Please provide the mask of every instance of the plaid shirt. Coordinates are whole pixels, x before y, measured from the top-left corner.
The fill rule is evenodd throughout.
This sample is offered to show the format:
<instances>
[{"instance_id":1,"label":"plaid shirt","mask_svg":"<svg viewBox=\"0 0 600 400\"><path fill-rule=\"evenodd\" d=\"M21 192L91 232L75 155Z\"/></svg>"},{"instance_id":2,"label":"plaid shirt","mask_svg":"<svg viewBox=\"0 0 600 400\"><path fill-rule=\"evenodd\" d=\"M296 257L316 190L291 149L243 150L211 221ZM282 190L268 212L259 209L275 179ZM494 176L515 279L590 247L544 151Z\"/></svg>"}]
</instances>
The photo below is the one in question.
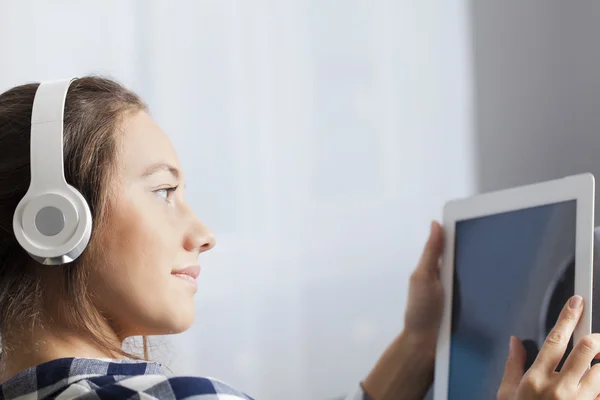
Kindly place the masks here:
<instances>
[{"instance_id":1,"label":"plaid shirt","mask_svg":"<svg viewBox=\"0 0 600 400\"><path fill-rule=\"evenodd\" d=\"M71 399L150 399L173 400L186 399L209 400L252 400L250 397L222 382L214 379L195 377L168 377L164 375L161 365L157 363L132 360L117 360L74 358L62 358L45 363L21 372L0 386L0 400L9 399L21 400L52 399L62 400ZM360 387L355 394L346 398L350 400L366 400Z\"/></svg>"}]
</instances>

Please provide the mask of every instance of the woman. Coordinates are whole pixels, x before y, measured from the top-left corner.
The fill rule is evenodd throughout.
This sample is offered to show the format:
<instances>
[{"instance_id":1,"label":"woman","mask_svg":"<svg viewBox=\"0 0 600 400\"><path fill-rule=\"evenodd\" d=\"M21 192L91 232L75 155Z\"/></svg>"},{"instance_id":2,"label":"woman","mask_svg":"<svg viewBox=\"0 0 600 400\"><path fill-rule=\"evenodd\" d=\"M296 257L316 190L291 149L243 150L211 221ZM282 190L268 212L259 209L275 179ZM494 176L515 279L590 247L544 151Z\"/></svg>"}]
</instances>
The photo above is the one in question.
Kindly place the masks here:
<instances>
[{"instance_id":1,"label":"woman","mask_svg":"<svg viewBox=\"0 0 600 400\"><path fill-rule=\"evenodd\" d=\"M197 256L215 246L213 234L196 216L184 199L185 178L176 154L167 136L148 115L145 105L137 96L115 82L93 76L73 81L68 91L64 120L64 155L66 180L83 194L90 206L94 222L90 243L83 254L71 264L60 266L44 266L33 260L19 245L13 232L12 219L17 205L28 189L30 178L30 137L32 106L38 85L33 84L16 87L0 95L0 331L3 349L0 365L1 398L11 399L34 393L36 398L71 398L94 393L102 398L126 397L138 392L161 398L183 398L201 394L229 393L242 399L247 396L220 382L192 377L165 378L159 365L133 356L121 349L126 337L179 333L189 328L194 318L195 277L198 273ZM422 278L435 274L442 243L440 227L436 223L424 259L414 278L405 329L363 384L374 399L393 398L396 387L410 388L406 395L422 396L432 378L435 337L439 318L422 319L427 312L439 313L442 287L435 281L431 290ZM418 365L408 369L397 360L413 358ZM410 353L415 347L428 349L424 355ZM419 299L433 294L435 301L424 302Z\"/></svg>"},{"instance_id":2,"label":"woman","mask_svg":"<svg viewBox=\"0 0 600 400\"><path fill-rule=\"evenodd\" d=\"M246 395L219 381L195 377L165 377L159 364L135 357L121 349L127 337L178 333L188 329L193 322L196 285L192 278L198 275L197 256L216 245L212 233L197 218L184 199L184 175L169 139L151 119L143 102L134 94L111 80L89 77L72 82L66 100L64 123L65 180L81 192L90 205L94 227L89 245L82 256L69 265L50 267L37 264L19 245L11 228L15 208L27 190L30 178L30 127L32 104L38 84L16 87L0 95L0 328L3 350L0 362L0 398L124 398L145 394L144 398L179 399L202 395L229 394L230 399L249 399ZM418 265L411 277L404 331L395 339L357 390L356 397L377 400L422 398L432 381L436 338L442 309L442 287L439 279L438 260L443 246L442 229L433 222L430 236ZM551 377L541 381L519 378L522 348L511 353L501 394L507 398L542 398L545 388L554 388ZM531 382L540 395L527 390ZM565 324L563 336L571 325Z\"/></svg>"}]
</instances>

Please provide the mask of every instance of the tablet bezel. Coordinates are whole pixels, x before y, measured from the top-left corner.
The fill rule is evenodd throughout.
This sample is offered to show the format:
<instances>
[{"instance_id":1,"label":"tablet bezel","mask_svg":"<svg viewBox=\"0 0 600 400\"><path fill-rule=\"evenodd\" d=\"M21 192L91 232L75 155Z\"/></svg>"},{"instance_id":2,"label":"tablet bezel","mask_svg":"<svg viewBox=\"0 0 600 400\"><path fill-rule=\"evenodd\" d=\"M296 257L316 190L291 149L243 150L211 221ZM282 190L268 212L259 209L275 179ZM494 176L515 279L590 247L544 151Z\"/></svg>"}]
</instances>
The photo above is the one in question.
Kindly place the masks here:
<instances>
[{"instance_id":1,"label":"tablet bezel","mask_svg":"<svg viewBox=\"0 0 600 400\"><path fill-rule=\"evenodd\" d=\"M447 400L449 383L450 342L455 246L455 226L458 221L567 201L576 200L575 289L575 293L584 298L584 312L574 332L574 342L592 331L593 244L594 234L594 210L595 182L593 174L580 174L564 178L477 195L464 199L450 201L444 206L443 221L445 240L445 247L441 262L441 278L444 289L444 308L437 343L434 382L434 400Z\"/></svg>"}]
</instances>

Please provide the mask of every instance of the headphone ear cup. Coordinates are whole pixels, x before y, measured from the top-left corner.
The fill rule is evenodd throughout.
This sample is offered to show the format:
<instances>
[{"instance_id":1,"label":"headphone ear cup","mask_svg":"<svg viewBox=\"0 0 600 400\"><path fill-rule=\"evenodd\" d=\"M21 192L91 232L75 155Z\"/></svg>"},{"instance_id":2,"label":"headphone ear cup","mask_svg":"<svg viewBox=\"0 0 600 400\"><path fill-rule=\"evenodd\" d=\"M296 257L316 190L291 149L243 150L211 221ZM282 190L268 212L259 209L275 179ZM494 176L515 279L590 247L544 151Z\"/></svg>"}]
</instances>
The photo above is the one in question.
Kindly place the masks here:
<instances>
[{"instance_id":1,"label":"headphone ear cup","mask_svg":"<svg viewBox=\"0 0 600 400\"><path fill-rule=\"evenodd\" d=\"M65 189L36 196L25 196L16 209L13 221L15 235L20 244L36 261L46 265L59 265L71 262L80 256L88 245L91 236L92 226L92 218L89 206L83 196L72 186L66 185Z\"/></svg>"},{"instance_id":2,"label":"headphone ear cup","mask_svg":"<svg viewBox=\"0 0 600 400\"><path fill-rule=\"evenodd\" d=\"M75 247L62 257L61 260L54 260L57 263L63 264L67 262L71 262L78 258L84 251L87 247L91 238L91 236L93 225L93 221L91 211L88 203L81 193L77 189L70 185L67 185L73 194L79 201L77 205L78 217L77 224L77 228L72 239Z\"/></svg>"}]
</instances>

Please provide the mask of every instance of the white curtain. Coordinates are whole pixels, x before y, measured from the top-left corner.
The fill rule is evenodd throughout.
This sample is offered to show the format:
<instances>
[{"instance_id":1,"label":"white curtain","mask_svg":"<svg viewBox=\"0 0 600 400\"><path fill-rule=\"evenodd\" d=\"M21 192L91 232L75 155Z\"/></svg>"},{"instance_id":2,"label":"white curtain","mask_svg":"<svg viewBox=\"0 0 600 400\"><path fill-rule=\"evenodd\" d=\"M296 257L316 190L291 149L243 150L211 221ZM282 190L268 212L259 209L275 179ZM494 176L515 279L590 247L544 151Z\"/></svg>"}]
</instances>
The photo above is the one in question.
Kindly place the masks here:
<instances>
[{"instance_id":1,"label":"white curtain","mask_svg":"<svg viewBox=\"0 0 600 400\"><path fill-rule=\"evenodd\" d=\"M0 0L0 91L20 83L90 73L110 74L145 97L155 118L172 137L188 179L188 201L217 235L218 247L200 258L203 268L197 297L198 313L194 326L187 333L159 340L154 354L177 374L215 376L236 386L258 399L325 399L343 394L366 374L381 352L402 328L407 279L417 260L431 219L440 217L444 201L474 192L471 116L471 81L467 8L465 1L323 0L171 0L88 1Z\"/></svg>"}]
</instances>

